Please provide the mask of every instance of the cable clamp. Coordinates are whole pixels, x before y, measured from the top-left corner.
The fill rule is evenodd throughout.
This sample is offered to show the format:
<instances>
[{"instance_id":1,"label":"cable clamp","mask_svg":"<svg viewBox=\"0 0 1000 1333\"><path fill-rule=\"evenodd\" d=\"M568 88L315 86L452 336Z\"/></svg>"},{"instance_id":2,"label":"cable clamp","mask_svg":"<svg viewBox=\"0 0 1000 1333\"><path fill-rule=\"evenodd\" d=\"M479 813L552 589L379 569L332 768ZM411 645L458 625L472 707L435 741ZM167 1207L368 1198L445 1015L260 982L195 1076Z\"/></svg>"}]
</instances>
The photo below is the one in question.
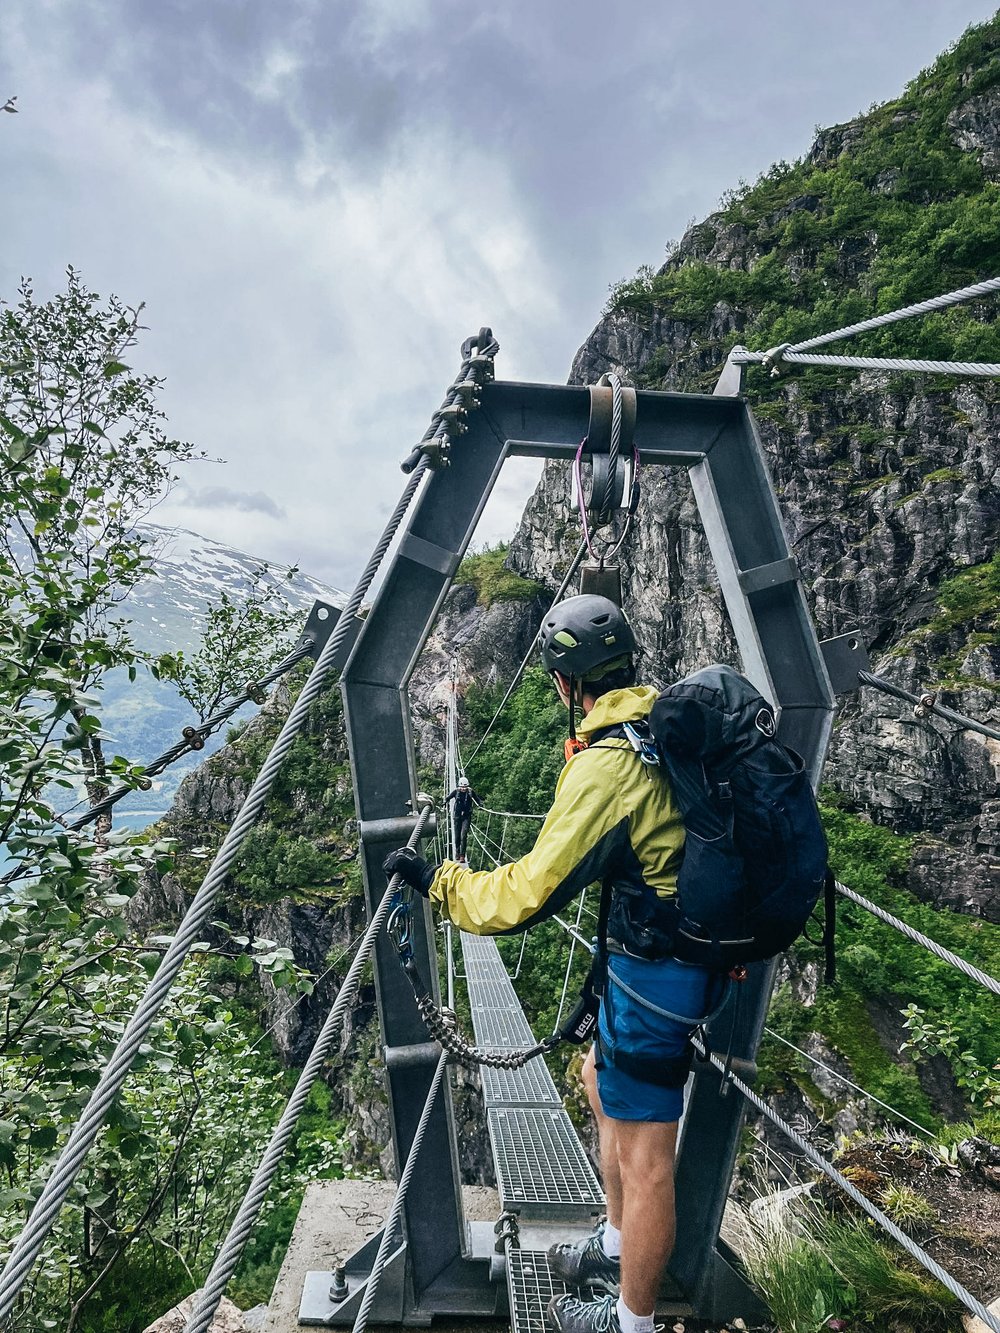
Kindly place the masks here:
<instances>
[{"instance_id":1,"label":"cable clamp","mask_svg":"<svg viewBox=\"0 0 1000 1333\"><path fill-rule=\"evenodd\" d=\"M762 363L765 369L769 370L772 377L777 377L781 372L781 365L783 361L785 352L793 345L789 343L784 343L775 346L765 352Z\"/></svg>"},{"instance_id":2,"label":"cable clamp","mask_svg":"<svg viewBox=\"0 0 1000 1333\"><path fill-rule=\"evenodd\" d=\"M925 692L920 695L918 703L914 706L913 711L914 716L918 718L926 717L934 708L937 702L937 692Z\"/></svg>"}]
</instances>

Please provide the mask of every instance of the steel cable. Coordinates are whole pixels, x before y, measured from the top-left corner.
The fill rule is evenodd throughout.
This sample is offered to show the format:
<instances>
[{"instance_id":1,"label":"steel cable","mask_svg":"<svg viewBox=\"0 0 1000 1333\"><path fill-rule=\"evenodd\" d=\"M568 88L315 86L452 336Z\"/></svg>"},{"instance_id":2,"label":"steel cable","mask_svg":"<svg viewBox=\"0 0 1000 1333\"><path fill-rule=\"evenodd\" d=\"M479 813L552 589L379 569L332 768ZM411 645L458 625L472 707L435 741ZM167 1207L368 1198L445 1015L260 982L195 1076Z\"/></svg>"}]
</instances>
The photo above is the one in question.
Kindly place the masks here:
<instances>
[{"instance_id":1,"label":"steel cable","mask_svg":"<svg viewBox=\"0 0 1000 1333\"><path fill-rule=\"evenodd\" d=\"M804 1050L766 1025L763 1030L768 1036L776 1040L842 1083L859 1093L868 1101L878 1105L932 1140L936 1139L935 1134L849 1079L815 1056Z\"/></svg>"},{"instance_id":2,"label":"steel cable","mask_svg":"<svg viewBox=\"0 0 1000 1333\"><path fill-rule=\"evenodd\" d=\"M996 995L1000 995L1000 981L928 937L898 918L837 881L836 886L837 892L951 965Z\"/></svg>"},{"instance_id":3,"label":"steel cable","mask_svg":"<svg viewBox=\"0 0 1000 1333\"><path fill-rule=\"evenodd\" d=\"M987 295L1000 290L1000 277L994 277L949 293L937 296L885 314L879 315L793 345L789 350L797 353L807 351L840 339L871 330L908 318L926 314Z\"/></svg>"},{"instance_id":4,"label":"steel cable","mask_svg":"<svg viewBox=\"0 0 1000 1333\"><path fill-rule=\"evenodd\" d=\"M620 450L622 418L622 386L620 378L617 374L611 373L606 377L612 389L612 419L609 445L608 470L603 494L600 501L599 522L607 522L611 517L613 500Z\"/></svg>"},{"instance_id":5,"label":"steel cable","mask_svg":"<svg viewBox=\"0 0 1000 1333\"><path fill-rule=\"evenodd\" d=\"M586 890L584 890L580 896L576 921L574 930L570 930L571 940L569 953L560 1000L554 1025L554 1030L559 1031L564 1007L567 996L576 947L578 940Z\"/></svg>"},{"instance_id":6,"label":"steel cable","mask_svg":"<svg viewBox=\"0 0 1000 1333\"><path fill-rule=\"evenodd\" d=\"M879 328L901 320L930 313L1000 291L1000 276L990 279L840 328L831 332L792 344L783 344L762 352L753 352L741 347L735 348L729 355L733 364L765 363L775 367L783 361L793 364L809 364L862 369L881 369L991 377L1000 376L1000 365L988 363L938 361L918 359L802 355L829 343Z\"/></svg>"},{"instance_id":7,"label":"steel cable","mask_svg":"<svg viewBox=\"0 0 1000 1333\"><path fill-rule=\"evenodd\" d=\"M206 876L70 1136L9 1257L0 1280L0 1321L9 1314L110 1108L117 1097L133 1061L187 956L209 917L217 895L245 839L261 811L280 768L330 672L367 591L424 475L428 462L422 457L408 480L401 497L335 629L307 679Z\"/></svg>"},{"instance_id":8,"label":"steel cable","mask_svg":"<svg viewBox=\"0 0 1000 1333\"><path fill-rule=\"evenodd\" d=\"M776 368L781 364L796 364L855 369L888 370L900 372L943 374L989 378L1000 377L1000 363L967 362L904 358L801 354L782 347L761 353L735 351L731 357L735 364L763 363Z\"/></svg>"},{"instance_id":9,"label":"steel cable","mask_svg":"<svg viewBox=\"0 0 1000 1333\"><path fill-rule=\"evenodd\" d=\"M353 1333L364 1333L377 1293L378 1287L401 1215L408 1188L429 1123L432 1110L442 1084L447 1062L447 1053L442 1050L397 1188L392 1206L384 1224L382 1237L370 1272L366 1280L364 1296L353 1326ZM194 1333L193 1329L185 1333Z\"/></svg>"},{"instance_id":10,"label":"steel cable","mask_svg":"<svg viewBox=\"0 0 1000 1333\"><path fill-rule=\"evenodd\" d=\"M525 819L543 821L548 817L542 814L533 814L521 812L503 811L498 811L486 806L479 807L483 813L508 819Z\"/></svg>"},{"instance_id":11,"label":"steel cable","mask_svg":"<svg viewBox=\"0 0 1000 1333\"><path fill-rule=\"evenodd\" d=\"M536 649L536 644L534 638L528 651L518 668L504 697L479 741L467 760L470 764L482 747L515 690ZM550 614L564 596L571 580L577 571L587 552L587 541L582 541L547 611L546 616Z\"/></svg>"},{"instance_id":12,"label":"steel cable","mask_svg":"<svg viewBox=\"0 0 1000 1333\"><path fill-rule=\"evenodd\" d=\"M1000 740L1000 730L993 728L937 703L935 693L929 692L917 695L883 678L866 671L858 671L859 683L875 688L888 695L910 703L927 713L938 716L962 729L974 731L996 740Z\"/></svg>"},{"instance_id":13,"label":"steel cable","mask_svg":"<svg viewBox=\"0 0 1000 1333\"><path fill-rule=\"evenodd\" d=\"M725 1081L737 1089L745 1099L778 1128L803 1154L815 1167L825 1175L944 1286L994 1333L1000 1333L1000 1320L958 1282L863 1194L731 1070L719 1056L709 1052L707 1056ZM691 1041L703 1059L706 1054L704 1044L695 1036Z\"/></svg>"},{"instance_id":14,"label":"steel cable","mask_svg":"<svg viewBox=\"0 0 1000 1333\"><path fill-rule=\"evenodd\" d=\"M176 743L143 768L143 777L156 776L177 759L200 747L192 745L192 741L206 737L260 691L277 680L310 654L311 644L307 643L290 654L270 672L252 684L240 695L233 699L217 712L192 729L192 735ZM78 831L111 808L120 800L136 789L130 785L121 785L65 826L70 831Z\"/></svg>"},{"instance_id":15,"label":"steel cable","mask_svg":"<svg viewBox=\"0 0 1000 1333\"><path fill-rule=\"evenodd\" d=\"M403 883L398 874L393 876L365 932L336 998L249 1186L185 1326L184 1333L207 1333L227 1284L236 1268L270 1186L313 1085L319 1076L347 1009L355 997L363 971L388 912L394 895ZM422 810L407 845L415 848L431 810L428 805Z\"/></svg>"}]
</instances>

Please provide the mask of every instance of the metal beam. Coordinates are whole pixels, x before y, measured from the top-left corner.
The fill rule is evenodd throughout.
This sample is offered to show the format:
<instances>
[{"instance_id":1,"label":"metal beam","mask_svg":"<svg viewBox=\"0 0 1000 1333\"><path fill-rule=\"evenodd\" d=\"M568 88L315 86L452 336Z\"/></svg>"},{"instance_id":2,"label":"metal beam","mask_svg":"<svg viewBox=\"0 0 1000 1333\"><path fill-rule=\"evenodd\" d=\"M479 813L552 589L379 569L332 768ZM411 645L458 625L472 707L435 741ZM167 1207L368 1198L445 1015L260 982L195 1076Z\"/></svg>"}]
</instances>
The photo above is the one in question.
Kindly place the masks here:
<instances>
[{"instance_id":1,"label":"metal beam","mask_svg":"<svg viewBox=\"0 0 1000 1333\"><path fill-rule=\"evenodd\" d=\"M406 685L506 456L572 459L587 428L591 399L588 388L507 383L485 385L480 408L470 413L468 432L454 443L449 467L430 473L341 680L358 815L364 822L406 819L417 797ZM687 467L746 672L778 710L780 737L801 752L818 780L832 725L834 700L752 416L739 397L638 392L635 442L645 463ZM696 1310L711 1317L744 1311L728 1306L752 1298L717 1239L743 1117L741 1101L720 1095L717 1077L703 1073L696 1078L682 1136L677 1175L680 1239L672 1269L689 1291ZM405 1215L405 1320L482 1309L488 1272L467 1259L450 1094L439 1100L410 1189ZM375 979L383 1041L388 1048L416 1046L427 1038L389 942L382 938L375 952ZM432 1072L422 1061L396 1060L386 1071L390 1125L398 1170L405 1162ZM774 968L758 966L747 983L732 1046L735 1057L752 1062L761 1036ZM426 906L414 924L414 950L422 974L436 988L437 967L431 918ZM360 848L369 912L384 892L383 848L371 841Z\"/></svg>"}]
</instances>

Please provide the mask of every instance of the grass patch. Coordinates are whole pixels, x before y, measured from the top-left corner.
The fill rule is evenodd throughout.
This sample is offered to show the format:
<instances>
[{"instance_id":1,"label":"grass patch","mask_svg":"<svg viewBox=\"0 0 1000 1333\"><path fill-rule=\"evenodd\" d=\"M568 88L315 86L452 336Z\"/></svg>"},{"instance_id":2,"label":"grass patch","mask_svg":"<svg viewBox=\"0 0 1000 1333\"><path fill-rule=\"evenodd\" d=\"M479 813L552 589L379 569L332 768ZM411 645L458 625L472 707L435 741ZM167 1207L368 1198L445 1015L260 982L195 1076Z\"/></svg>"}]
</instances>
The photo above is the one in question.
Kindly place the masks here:
<instances>
[{"instance_id":1,"label":"grass patch","mask_svg":"<svg viewBox=\"0 0 1000 1333\"><path fill-rule=\"evenodd\" d=\"M532 580L523 578L505 567L509 546L505 544L500 544L466 556L462 561L455 576L455 583L470 585L475 588L479 604L487 608L495 602L526 602L545 593L542 585Z\"/></svg>"},{"instance_id":2,"label":"grass patch","mask_svg":"<svg viewBox=\"0 0 1000 1333\"><path fill-rule=\"evenodd\" d=\"M928 628L933 632L943 633L987 614L995 615L1000 606L1000 551L987 562L965 569L940 584L937 591L938 614L930 621Z\"/></svg>"},{"instance_id":3,"label":"grass patch","mask_svg":"<svg viewBox=\"0 0 1000 1333\"><path fill-rule=\"evenodd\" d=\"M916 1333L961 1333L961 1304L930 1276L906 1266L866 1223L835 1220L814 1206L795 1217L758 1225L750 1223L748 1243L743 1257L752 1280L765 1298L782 1333L818 1333L838 1319L854 1333L883 1333L899 1323Z\"/></svg>"}]
</instances>

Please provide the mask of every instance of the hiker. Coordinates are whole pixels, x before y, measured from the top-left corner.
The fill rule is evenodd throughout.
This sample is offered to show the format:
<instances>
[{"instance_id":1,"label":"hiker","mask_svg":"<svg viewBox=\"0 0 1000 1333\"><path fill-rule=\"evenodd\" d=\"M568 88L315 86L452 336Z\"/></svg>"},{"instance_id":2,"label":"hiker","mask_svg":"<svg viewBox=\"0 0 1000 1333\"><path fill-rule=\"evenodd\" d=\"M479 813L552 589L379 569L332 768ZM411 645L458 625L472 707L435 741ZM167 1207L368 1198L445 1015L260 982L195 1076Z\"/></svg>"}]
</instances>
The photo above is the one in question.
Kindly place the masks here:
<instances>
[{"instance_id":1,"label":"hiker","mask_svg":"<svg viewBox=\"0 0 1000 1333\"><path fill-rule=\"evenodd\" d=\"M581 1287L620 1285L620 1295L584 1300L568 1295L553 1298L546 1313L556 1333L653 1333L655 1299L674 1244L674 1157L685 1082L691 1056L690 1034L719 998L719 972L682 963L649 947L650 932L643 927L643 897L674 895L686 833L664 772L642 763L621 724L645 721L657 696L656 688L634 684L635 637L621 609L605 597L582 595L567 599L549 612L539 634L542 661L570 715L570 741L552 805L532 850L516 862L478 873L449 862L435 868L408 847L391 853L384 865L387 874L398 873L462 929L477 934L517 933L559 912L591 883L600 879L611 885L607 945L609 977L604 989L596 1039L583 1067L583 1081L597 1122L608 1217L583 1243L551 1247L548 1260L555 1277ZM640 1003L642 999L687 1021L673 1021Z\"/></svg>"},{"instance_id":2,"label":"hiker","mask_svg":"<svg viewBox=\"0 0 1000 1333\"><path fill-rule=\"evenodd\" d=\"M467 865L467 844L472 822L473 807L482 803L470 786L467 777L462 773L458 785L446 798L446 803L454 800L453 821L456 852L459 864Z\"/></svg>"}]
</instances>

